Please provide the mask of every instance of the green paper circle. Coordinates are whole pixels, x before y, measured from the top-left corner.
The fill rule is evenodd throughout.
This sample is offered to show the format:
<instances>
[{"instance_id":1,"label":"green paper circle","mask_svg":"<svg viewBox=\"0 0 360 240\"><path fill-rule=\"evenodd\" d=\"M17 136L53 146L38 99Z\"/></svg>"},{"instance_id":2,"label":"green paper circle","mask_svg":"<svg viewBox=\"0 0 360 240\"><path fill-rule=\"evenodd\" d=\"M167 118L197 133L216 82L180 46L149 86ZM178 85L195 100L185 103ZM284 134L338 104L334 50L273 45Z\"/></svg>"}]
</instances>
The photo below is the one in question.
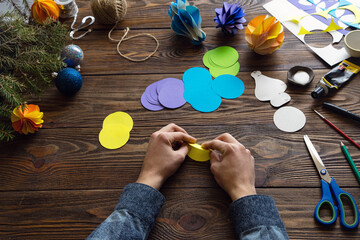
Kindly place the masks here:
<instances>
[{"instance_id":1,"label":"green paper circle","mask_svg":"<svg viewBox=\"0 0 360 240\"><path fill-rule=\"evenodd\" d=\"M212 76L215 78L221 75L228 74L235 76L239 73L240 67L240 66L239 62L236 62L235 64L227 68L216 68L212 67L209 69Z\"/></svg>"},{"instance_id":2,"label":"green paper circle","mask_svg":"<svg viewBox=\"0 0 360 240\"><path fill-rule=\"evenodd\" d=\"M213 50L210 56L213 63L221 67L226 68L233 65L238 60L239 56L238 52L233 48L228 46L221 46L223 47L219 47Z\"/></svg>"},{"instance_id":3,"label":"green paper circle","mask_svg":"<svg viewBox=\"0 0 360 240\"><path fill-rule=\"evenodd\" d=\"M203 57L203 64L208 68L212 67L211 62L210 64L211 57L211 53L212 55L213 50L209 50L211 51L206 52Z\"/></svg>"}]
</instances>

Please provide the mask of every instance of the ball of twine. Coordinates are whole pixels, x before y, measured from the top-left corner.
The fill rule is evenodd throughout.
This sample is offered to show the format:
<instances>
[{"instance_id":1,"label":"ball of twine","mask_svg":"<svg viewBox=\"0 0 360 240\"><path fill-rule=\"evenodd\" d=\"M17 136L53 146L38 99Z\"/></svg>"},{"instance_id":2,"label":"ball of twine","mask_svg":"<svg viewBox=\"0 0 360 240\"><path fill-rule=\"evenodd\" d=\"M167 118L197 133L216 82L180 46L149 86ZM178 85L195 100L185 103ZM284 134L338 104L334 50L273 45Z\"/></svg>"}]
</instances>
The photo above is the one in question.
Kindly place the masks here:
<instances>
[{"instance_id":1,"label":"ball of twine","mask_svg":"<svg viewBox=\"0 0 360 240\"><path fill-rule=\"evenodd\" d=\"M91 0L90 3L93 14L98 22L108 25L110 24L114 24L120 21L125 17L127 9L127 4L126 0Z\"/></svg>"}]
</instances>

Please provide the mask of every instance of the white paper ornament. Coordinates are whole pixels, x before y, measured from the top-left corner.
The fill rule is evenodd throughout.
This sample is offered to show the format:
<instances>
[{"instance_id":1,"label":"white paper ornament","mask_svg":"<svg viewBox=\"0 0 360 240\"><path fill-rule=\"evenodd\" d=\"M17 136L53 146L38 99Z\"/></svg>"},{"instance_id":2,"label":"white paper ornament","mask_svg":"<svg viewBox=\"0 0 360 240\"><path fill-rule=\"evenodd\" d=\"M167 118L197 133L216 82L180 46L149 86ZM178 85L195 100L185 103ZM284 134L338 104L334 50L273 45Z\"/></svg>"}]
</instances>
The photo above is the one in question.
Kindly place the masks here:
<instances>
[{"instance_id":1,"label":"white paper ornament","mask_svg":"<svg viewBox=\"0 0 360 240\"><path fill-rule=\"evenodd\" d=\"M260 71L255 71L250 74L254 78L256 86L255 89L255 95L258 100L263 101L269 101L275 96L286 91L287 85L282 81L278 79L271 78L262 74Z\"/></svg>"},{"instance_id":2,"label":"white paper ornament","mask_svg":"<svg viewBox=\"0 0 360 240\"><path fill-rule=\"evenodd\" d=\"M284 92L282 93L280 93L276 95L270 100L270 104L274 107L279 107L289 102L291 99L290 95Z\"/></svg>"}]
</instances>

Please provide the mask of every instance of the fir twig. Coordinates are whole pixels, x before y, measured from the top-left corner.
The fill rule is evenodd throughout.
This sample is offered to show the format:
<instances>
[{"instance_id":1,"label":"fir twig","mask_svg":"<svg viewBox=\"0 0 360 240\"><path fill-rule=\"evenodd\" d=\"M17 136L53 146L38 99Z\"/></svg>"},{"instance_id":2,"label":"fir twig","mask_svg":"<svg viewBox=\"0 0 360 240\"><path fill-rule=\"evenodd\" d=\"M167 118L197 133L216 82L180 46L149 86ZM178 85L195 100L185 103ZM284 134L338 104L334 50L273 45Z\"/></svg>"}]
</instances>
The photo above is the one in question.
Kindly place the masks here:
<instances>
[{"instance_id":1,"label":"fir twig","mask_svg":"<svg viewBox=\"0 0 360 240\"><path fill-rule=\"evenodd\" d=\"M43 26L32 22L26 23L26 14L19 15L22 13L18 11L0 16L0 29L6 29L0 32L0 140L10 141L14 136L14 132L12 128L10 119L11 111L16 107L25 103L30 95L37 95L44 91L53 81L51 74L58 71L62 68L62 62L59 58L61 51L68 41L68 32L67 27L59 22L47 21ZM6 0L12 2L14 7L17 4L11 0Z\"/></svg>"}]
</instances>

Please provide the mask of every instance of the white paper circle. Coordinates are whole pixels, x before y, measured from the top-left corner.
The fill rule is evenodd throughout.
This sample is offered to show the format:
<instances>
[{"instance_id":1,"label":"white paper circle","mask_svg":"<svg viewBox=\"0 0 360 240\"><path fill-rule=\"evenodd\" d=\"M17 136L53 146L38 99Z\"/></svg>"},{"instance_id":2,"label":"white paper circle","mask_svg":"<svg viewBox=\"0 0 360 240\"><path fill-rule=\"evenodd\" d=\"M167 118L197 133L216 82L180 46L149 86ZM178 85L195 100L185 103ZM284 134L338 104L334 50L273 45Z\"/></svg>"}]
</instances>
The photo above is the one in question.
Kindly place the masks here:
<instances>
[{"instance_id":1,"label":"white paper circle","mask_svg":"<svg viewBox=\"0 0 360 240\"><path fill-rule=\"evenodd\" d=\"M279 109L275 112L274 117L274 123L278 129L279 128L281 131L288 132L294 132L298 131L304 127L306 122L306 117L304 113L300 110L294 107L288 106Z\"/></svg>"}]
</instances>

